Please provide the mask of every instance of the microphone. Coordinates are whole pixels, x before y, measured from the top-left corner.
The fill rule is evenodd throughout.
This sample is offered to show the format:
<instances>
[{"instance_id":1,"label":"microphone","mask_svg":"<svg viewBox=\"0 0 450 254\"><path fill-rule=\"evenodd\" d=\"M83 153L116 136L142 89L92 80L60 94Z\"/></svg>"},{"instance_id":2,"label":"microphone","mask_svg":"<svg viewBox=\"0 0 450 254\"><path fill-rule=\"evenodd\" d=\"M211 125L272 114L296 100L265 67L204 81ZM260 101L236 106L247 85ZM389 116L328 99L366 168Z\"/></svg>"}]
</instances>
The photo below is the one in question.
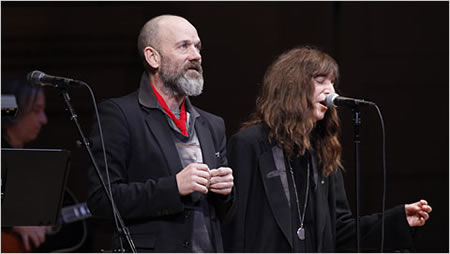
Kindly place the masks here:
<instances>
[{"instance_id":1,"label":"microphone","mask_svg":"<svg viewBox=\"0 0 450 254\"><path fill-rule=\"evenodd\" d=\"M343 106L356 107L360 105L376 105L376 104L370 101L366 101L364 100L351 98L340 96L336 93L332 93L326 96L326 106L331 107L339 106Z\"/></svg>"},{"instance_id":2,"label":"microphone","mask_svg":"<svg viewBox=\"0 0 450 254\"><path fill-rule=\"evenodd\" d=\"M81 87L81 86L86 84L85 82L68 78L49 75L37 70L35 70L27 74L27 79L32 85L43 86L51 86L56 88L63 87Z\"/></svg>"}]
</instances>

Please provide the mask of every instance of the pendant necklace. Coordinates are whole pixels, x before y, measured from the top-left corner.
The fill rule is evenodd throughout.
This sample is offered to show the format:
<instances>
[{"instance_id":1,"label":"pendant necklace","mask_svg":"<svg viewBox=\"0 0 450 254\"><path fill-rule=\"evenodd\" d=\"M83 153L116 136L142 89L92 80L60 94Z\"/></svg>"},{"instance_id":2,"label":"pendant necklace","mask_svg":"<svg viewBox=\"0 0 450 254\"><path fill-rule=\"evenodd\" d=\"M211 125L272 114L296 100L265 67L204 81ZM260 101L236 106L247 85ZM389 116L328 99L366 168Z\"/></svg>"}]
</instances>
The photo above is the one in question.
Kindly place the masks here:
<instances>
[{"instance_id":1,"label":"pendant necklace","mask_svg":"<svg viewBox=\"0 0 450 254\"><path fill-rule=\"evenodd\" d=\"M304 217L305 218L306 211L308 200L309 193L310 173L310 167L309 158L308 156L307 167L307 172L306 189L305 200L303 208L303 214L300 213L300 206L298 196L296 183L295 182L293 170L289 159L288 158L288 163L290 170L290 174L291 176L294 189L294 192L296 200L296 205L300 222L300 226L297 231L297 235L300 240L305 240Z\"/></svg>"}]
</instances>

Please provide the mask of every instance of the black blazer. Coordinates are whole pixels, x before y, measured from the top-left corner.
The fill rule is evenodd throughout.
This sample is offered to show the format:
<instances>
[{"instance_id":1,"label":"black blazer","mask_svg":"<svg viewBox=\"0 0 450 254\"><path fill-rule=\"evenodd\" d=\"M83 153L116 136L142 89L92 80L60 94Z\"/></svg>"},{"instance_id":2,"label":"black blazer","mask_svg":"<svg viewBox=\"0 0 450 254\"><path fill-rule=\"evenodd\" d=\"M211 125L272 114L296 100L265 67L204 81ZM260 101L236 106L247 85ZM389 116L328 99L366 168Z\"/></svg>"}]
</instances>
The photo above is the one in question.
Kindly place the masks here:
<instances>
[{"instance_id":1,"label":"black blazer","mask_svg":"<svg viewBox=\"0 0 450 254\"><path fill-rule=\"evenodd\" d=\"M163 112L154 107L157 102L149 85L147 77L143 75L139 90L124 97L107 100L98 105L108 159L109 177L116 206L128 227L137 250L148 252L176 252L191 251L190 244L193 219L189 211L185 209L184 204L178 190L175 174L183 168L172 137L173 133ZM201 146L203 157L203 162L211 168L215 168L227 164L225 150L226 146L225 127L222 119L192 106L187 98L186 105L195 109L200 115L195 122L195 127ZM209 202L212 227L214 234L213 238L217 251L223 251L219 220L225 220L230 214L233 201L231 195L225 196L213 193L208 193L207 198ZM94 169L90 167L89 172L88 205L95 216L111 218L111 209ZM94 156L101 170L103 177L107 183L104 167L104 162L98 127L95 121L90 139ZM113 241L114 247L118 248L117 241Z\"/></svg>"},{"instance_id":2,"label":"black blazer","mask_svg":"<svg viewBox=\"0 0 450 254\"><path fill-rule=\"evenodd\" d=\"M224 246L226 252L292 252L292 244L293 234L290 223L291 211L288 205L288 199L289 191L283 183L286 172L283 158L276 158L278 153L282 152L281 148L268 143L267 134L261 124L247 128L231 137L227 150L229 165L234 171L236 194L238 202L238 210L233 218L232 223L223 227ZM317 252L332 252L345 250L350 251L355 247L355 221L352 217L345 191L341 170L327 177L322 177L317 168L317 162L313 159L313 182L314 189L312 193L316 223L315 227L317 244ZM385 212L385 250L400 249L406 249L412 247L412 240L405 214L404 206L399 206ZM361 217L362 246L371 250L379 249L380 244L381 214L375 214Z\"/></svg>"}]
</instances>

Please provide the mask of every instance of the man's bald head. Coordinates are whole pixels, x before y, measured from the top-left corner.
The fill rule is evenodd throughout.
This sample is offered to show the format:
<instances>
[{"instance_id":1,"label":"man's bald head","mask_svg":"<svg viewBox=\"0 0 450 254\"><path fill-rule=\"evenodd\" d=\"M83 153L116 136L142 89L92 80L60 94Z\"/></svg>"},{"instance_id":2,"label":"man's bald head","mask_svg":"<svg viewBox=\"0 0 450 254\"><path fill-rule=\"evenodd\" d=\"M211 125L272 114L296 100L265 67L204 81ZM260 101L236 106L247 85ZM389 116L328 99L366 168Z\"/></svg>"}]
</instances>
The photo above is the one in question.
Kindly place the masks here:
<instances>
[{"instance_id":1,"label":"man's bald head","mask_svg":"<svg viewBox=\"0 0 450 254\"><path fill-rule=\"evenodd\" d=\"M186 22L190 24L187 20L182 17L173 15L162 15L151 19L142 27L140 33L138 37L138 41L137 46L139 54L144 63L147 68L149 67L145 59L144 52L145 48L149 46L159 51L160 51L160 45L161 41L164 31L164 27L173 24L177 22Z\"/></svg>"}]
</instances>

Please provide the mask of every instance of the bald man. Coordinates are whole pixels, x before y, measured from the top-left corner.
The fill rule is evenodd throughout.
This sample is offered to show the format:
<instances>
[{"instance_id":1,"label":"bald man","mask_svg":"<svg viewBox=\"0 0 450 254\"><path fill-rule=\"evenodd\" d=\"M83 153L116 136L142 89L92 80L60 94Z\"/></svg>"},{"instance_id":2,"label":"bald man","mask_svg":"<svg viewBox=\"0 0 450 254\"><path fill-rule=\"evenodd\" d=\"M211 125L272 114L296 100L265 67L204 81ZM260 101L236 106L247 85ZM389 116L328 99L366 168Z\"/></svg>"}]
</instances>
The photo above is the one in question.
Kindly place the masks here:
<instances>
[{"instance_id":1,"label":"bald man","mask_svg":"<svg viewBox=\"0 0 450 254\"><path fill-rule=\"evenodd\" d=\"M116 205L130 232L132 240L139 252L223 252L220 224L227 221L234 210L233 179L232 169L227 167L225 126L223 119L193 106L188 97L201 95L203 87L203 75L200 38L195 27L181 16L163 15L149 20L142 28L138 38L138 50L145 67L138 90L126 96L107 100L99 105L100 118L102 123L109 171L109 178ZM88 206L96 216L112 217L110 206L93 168L89 168ZM105 180L106 176L98 126L94 125L90 139L92 143L93 153ZM113 248L120 248L117 234L113 241Z\"/></svg>"}]
</instances>

